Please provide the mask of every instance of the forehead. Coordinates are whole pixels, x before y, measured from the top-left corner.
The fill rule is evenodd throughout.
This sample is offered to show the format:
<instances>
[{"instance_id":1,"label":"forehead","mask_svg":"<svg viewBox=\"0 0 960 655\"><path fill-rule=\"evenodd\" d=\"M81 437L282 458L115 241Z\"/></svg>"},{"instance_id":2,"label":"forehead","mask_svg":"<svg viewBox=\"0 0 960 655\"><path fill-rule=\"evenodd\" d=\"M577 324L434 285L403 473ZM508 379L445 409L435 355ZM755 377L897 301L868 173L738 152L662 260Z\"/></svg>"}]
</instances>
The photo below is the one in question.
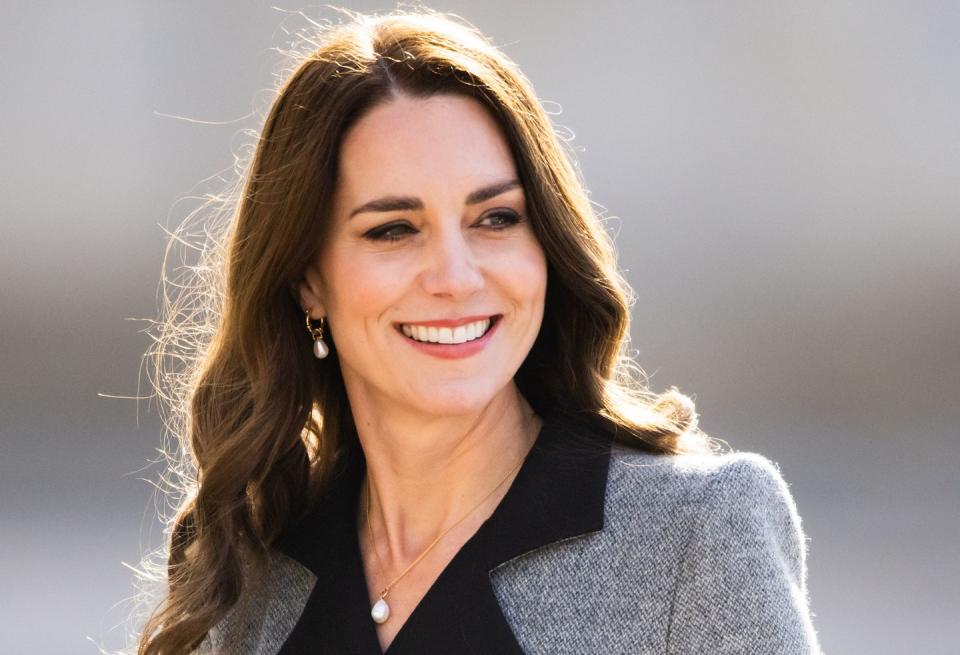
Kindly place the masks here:
<instances>
[{"instance_id":1,"label":"forehead","mask_svg":"<svg viewBox=\"0 0 960 655\"><path fill-rule=\"evenodd\" d=\"M507 142L494 118L479 101L464 96L444 94L421 98L400 96L376 107L362 117L345 135L339 157L338 196L344 201L360 200L379 193L458 192L484 183L517 176L515 165Z\"/></svg>"}]
</instances>

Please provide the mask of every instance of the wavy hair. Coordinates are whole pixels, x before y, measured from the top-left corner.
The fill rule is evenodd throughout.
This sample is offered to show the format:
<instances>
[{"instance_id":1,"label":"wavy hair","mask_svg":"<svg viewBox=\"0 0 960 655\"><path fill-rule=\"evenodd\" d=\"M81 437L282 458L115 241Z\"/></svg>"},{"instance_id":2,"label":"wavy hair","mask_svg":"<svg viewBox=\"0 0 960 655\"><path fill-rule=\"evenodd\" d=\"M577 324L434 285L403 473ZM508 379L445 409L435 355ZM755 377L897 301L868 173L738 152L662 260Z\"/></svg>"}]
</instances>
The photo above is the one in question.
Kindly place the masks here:
<instances>
[{"instance_id":1,"label":"wavy hair","mask_svg":"<svg viewBox=\"0 0 960 655\"><path fill-rule=\"evenodd\" d=\"M458 17L420 9L372 16L351 13L343 24L319 26L304 37L311 47L284 80L267 115L232 209L201 245L201 265L188 268L185 279L167 280L153 355L157 392L167 405L168 433L180 441L168 464L175 512L168 524L164 596L147 619L139 636L138 655L174 655L192 650L240 598L248 566L261 567L271 545L287 525L306 514L327 488L331 470L357 438L333 339L327 359L314 359L295 288L327 231L340 145L346 132L367 111L401 93L418 97L450 92L476 99L492 112L511 149L527 199L531 225L548 261L548 288L541 331L515 378L518 388L538 414L560 406L612 430L619 441L659 453L713 450L710 439L697 429L693 402L674 389L657 396L627 352L632 291L618 270L613 244L591 204L565 141L558 136L527 79L507 57L473 27ZM170 244L185 240L183 229Z\"/></svg>"}]
</instances>

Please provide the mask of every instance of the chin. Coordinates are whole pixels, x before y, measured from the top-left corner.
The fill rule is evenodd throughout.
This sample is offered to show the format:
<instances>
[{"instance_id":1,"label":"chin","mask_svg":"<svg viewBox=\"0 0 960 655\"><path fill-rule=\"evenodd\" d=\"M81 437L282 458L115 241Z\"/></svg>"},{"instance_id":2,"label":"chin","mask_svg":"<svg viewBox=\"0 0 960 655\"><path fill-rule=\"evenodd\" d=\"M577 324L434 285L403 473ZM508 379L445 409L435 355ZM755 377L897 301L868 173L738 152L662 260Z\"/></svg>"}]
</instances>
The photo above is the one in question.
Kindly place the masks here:
<instances>
[{"instance_id":1,"label":"chin","mask_svg":"<svg viewBox=\"0 0 960 655\"><path fill-rule=\"evenodd\" d=\"M428 389L420 396L421 401L416 404L423 414L450 416L479 413L489 406L501 389L489 389L481 383L473 382L452 387L448 386L443 389Z\"/></svg>"}]
</instances>

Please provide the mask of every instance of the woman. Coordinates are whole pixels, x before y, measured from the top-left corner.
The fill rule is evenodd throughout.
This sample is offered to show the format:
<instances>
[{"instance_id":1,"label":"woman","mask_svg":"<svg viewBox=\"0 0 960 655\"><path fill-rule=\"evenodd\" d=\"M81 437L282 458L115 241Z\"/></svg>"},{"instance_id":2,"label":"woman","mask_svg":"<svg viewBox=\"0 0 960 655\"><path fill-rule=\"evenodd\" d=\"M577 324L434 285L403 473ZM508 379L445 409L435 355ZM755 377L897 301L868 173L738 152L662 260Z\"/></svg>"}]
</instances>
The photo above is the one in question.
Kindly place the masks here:
<instances>
[{"instance_id":1,"label":"woman","mask_svg":"<svg viewBox=\"0 0 960 655\"><path fill-rule=\"evenodd\" d=\"M225 281L219 297L207 288L172 303L158 357L205 327L183 319L185 307L212 326L191 371L178 373L187 461L184 500L171 526L167 596L144 627L139 650L143 655L190 652L243 653L818 653L806 599L805 543L794 503L776 467L757 454L720 454L697 428L691 403L676 391L657 397L636 382L623 352L628 331L629 289L617 270L614 251L532 90L515 66L471 28L451 18L424 11L353 19L320 35L322 43L287 79L267 118L224 248Z\"/></svg>"}]
</instances>

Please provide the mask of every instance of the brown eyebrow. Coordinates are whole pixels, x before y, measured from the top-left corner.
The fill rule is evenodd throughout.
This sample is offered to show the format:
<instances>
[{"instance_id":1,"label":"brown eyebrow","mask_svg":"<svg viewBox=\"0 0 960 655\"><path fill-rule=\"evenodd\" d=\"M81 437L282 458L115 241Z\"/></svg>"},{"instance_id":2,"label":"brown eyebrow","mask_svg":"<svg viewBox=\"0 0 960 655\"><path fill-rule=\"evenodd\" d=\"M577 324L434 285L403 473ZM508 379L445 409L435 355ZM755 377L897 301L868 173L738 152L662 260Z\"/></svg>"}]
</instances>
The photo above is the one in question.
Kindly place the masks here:
<instances>
[{"instance_id":1,"label":"brown eyebrow","mask_svg":"<svg viewBox=\"0 0 960 655\"><path fill-rule=\"evenodd\" d=\"M388 196L365 203L350 212L348 219L359 213L370 212L408 211L422 210L424 205L420 198L403 196ZM512 179L483 187L472 192L466 197L465 204L470 205L478 204L522 185L518 179Z\"/></svg>"}]
</instances>

